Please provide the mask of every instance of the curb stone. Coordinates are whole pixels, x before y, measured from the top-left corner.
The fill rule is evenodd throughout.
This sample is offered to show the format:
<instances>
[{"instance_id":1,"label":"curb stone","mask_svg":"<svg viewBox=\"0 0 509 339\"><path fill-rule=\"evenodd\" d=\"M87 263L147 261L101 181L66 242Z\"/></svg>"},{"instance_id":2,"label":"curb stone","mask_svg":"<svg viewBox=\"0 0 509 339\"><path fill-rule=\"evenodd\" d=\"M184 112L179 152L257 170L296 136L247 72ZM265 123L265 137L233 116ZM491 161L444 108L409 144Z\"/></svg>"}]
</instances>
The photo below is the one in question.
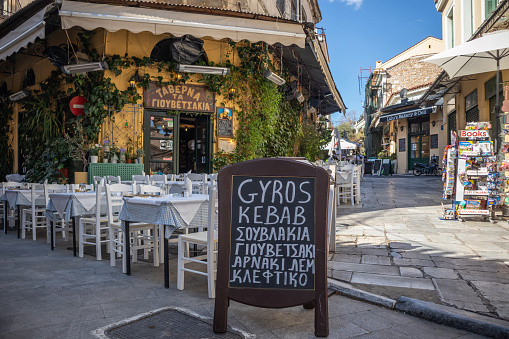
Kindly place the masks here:
<instances>
[{"instance_id":1,"label":"curb stone","mask_svg":"<svg viewBox=\"0 0 509 339\"><path fill-rule=\"evenodd\" d=\"M393 309L396 303L396 300L381 296L368 292L355 288L349 284L328 278L328 285L329 289L339 292L342 295L363 301L369 302L376 305L388 308Z\"/></svg>"},{"instance_id":2,"label":"curb stone","mask_svg":"<svg viewBox=\"0 0 509 339\"><path fill-rule=\"evenodd\" d=\"M396 310L412 316L420 318L436 323L463 330L469 331L473 333L493 338L509 338L509 322L458 309L451 307L402 296L395 300L358 289L347 283L328 278L328 288L337 292L342 295L384 307Z\"/></svg>"},{"instance_id":3,"label":"curb stone","mask_svg":"<svg viewBox=\"0 0 509 339\"><path fill-rule=\"evenodd\" d=\"M509 338L509 322L454 308L402 296L397 299L395 309L404 313L430 321L436 323L445 325L492 338Z\"/></svg>"}]
</instances>

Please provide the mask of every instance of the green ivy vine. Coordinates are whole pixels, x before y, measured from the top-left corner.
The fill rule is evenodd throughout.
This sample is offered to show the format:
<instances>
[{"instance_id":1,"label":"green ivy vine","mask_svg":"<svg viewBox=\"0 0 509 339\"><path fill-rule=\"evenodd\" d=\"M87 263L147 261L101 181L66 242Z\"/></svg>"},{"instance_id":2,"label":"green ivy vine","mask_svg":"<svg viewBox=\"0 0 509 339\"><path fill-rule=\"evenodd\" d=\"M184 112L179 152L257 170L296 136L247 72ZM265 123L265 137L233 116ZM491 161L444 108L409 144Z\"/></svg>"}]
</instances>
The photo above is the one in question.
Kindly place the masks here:
<instances>
[{"instance_id":1,"label":"green ivy vine","mask_svg":"<svg viewBox=\"0 0 509 339\"><path fill-rule=\"evenodd\" d=\"M0 164L0 177L3 181L6 175L12 173L13 168L13 164L14 158L9 137L9 132L13 116L13 109L11 101L8 98L8 94L5 94L0 101L0 153L3 154L3 160Z\"/></svg>"},{"instance_id":2,"label":"green ivy vine","mask_svg":"<svg viewBox=\"0 0 509 339\"><path fill-rule=\"evenodd\" d=\"M323 138L312 122L301 123L303 106L295 100L285 101L280 87L262 76L266 68L274 70L270 48L264 43L251 43L244 41L240 43L230 42L226 61L220 65L209 61L208 66L230 67L230 74L226 76L203 74L200 81L211 91L223 96L236 105L234 111L238 125L235 135L237 146L233 154L215 153L213 161L216 170L229 163L263 157L286 156L304 156L313 161L319 154ZM65 136L72 136L75 131L72 126L78 121L89 143L96 142L102 125L110 109L121 110L125 105L138 103L142 98L135 89L119 90L112 79L106 76L104 72L93 72L71 76L55 71L48 78L40 83L40 90L35 90L34 95L22 102L24 119L20 123L20 147L25 157L23 166L28 169L27 180L34 182L43 180L56 181L61 179L60 168L70 163L70 151ZM148 57L139 58L135 57L113 55L104 58L114 77L120 76L125 70L146 68L136 87L147 89L151 81L156 81L160 86L183 84L189 81L191 74L177 74L175 62L157 62ZM91 32L85 31L78 35L81 51L89 55L92 61L100 61L102 57L90 44ZM68 105L69 99L78 95L87 97L83 116L76 117L69 112ZM238 55L240 62L237 67L230 59ZM168 111L167 115L178 115L179 111ZM234 94L229 89L236 89Z\"/></svg>"}]
</instances>

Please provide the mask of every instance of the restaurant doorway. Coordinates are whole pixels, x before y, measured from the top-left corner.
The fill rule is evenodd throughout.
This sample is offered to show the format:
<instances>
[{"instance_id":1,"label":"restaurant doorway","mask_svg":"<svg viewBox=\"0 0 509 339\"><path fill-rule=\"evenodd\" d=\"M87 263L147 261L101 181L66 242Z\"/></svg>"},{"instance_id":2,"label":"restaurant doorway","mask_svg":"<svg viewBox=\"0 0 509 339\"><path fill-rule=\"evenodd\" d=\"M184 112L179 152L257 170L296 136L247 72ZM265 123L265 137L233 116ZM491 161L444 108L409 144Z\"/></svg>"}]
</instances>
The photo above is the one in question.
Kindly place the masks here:
<instances>
[{"instance_id":1,"label":"restaurant doorway","mask_svg":"<svg viewBox=\"0 0 509 339\"><path fill-rule=\"evenodd\" d=\"M409 170L413 169L415 163L420 163L429 164L430 158L430 135L429 137L430 127L429 116L422 118L408 119L409 127L408 140L409 138L408 167Z\"/></svg>"},{"instance_id":2,"label":"restaurant doorway","mask_svg":"<svg viewBox=\"0 0 509 339\"><path fill-rule=\"evenodd\" d=\"M210 115L197 115L181 114L179 124L179 133L180 137L179 142L179 173L187 173L190 171L194 173L210 173L210 168L211 164L210 159L210 131L209 127L210 123Z\"/></svg>"},{"instance_id":3,"label":"restaurant doorway","mask_svg":"<svg viewBox=\"0 0 509 339\"><path fill-rule=\"evenodd\" d=\"M145 172L150 173L173 174L186 173L190 171L196 173L210 173L212 164L211 159L212 139L211 141L211 129L210 125L211 121L209 114L188 114L182 113L178 115L168 115L162 111L146 111L144 123Z\"/></svg>"}]
</instances>

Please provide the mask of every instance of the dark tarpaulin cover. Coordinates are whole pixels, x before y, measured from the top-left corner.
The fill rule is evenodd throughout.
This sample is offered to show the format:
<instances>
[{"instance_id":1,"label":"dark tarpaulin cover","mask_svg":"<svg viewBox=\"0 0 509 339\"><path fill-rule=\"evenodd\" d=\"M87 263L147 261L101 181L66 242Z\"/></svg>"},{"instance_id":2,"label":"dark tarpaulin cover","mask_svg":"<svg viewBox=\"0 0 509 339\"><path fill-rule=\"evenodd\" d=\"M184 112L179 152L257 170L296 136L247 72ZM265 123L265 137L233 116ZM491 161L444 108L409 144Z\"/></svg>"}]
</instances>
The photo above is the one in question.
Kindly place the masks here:
<instances>
[{"instance_id":1,"label":"dark tarpaulin cover","mask_svg":"<svg viewBox=\"0 0 509 339\"><path fill-rule=\"evenodd\" d=\"M171 61L182 64L190 65L196 63L201 58L206 58L203 48L203 40L194 37L190 35L185 35L178 38L170 38L162 40L156 44L151 53L151 59L158 61Z\"/></svg>"}]
</instances>

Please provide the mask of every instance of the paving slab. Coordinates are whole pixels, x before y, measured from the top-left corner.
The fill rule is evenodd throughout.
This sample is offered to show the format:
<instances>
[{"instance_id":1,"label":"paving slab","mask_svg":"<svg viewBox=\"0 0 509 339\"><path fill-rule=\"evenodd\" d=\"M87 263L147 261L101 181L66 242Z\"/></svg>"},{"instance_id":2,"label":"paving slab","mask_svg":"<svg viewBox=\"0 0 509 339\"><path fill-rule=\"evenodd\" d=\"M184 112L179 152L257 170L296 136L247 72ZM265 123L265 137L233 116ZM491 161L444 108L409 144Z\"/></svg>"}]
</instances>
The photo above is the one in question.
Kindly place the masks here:
<instances>
[{"instance_id":1,"label":"paving slab","mask_svg":"<svg viewBox=\"0 0 509 339\"><path fill-rule=\"evenodd\" d=\"M362 255L362 258L361 263L364 264L369 264L380 265L389 266L391 265L391 261L389 256L385 256L367 255Z\"/></svg>"},{"instance_id":2,"label":"paving slab","mask_svg":"<svg viewBox=\"0 0 509 339\"><path fill-rule=\"evenodd\" d=\"M401 276L418 278L422 278L423 276L423 274L421 270L416 268L410 267L400 267L400 272Z\"/></svg>"},{"instance_id":3,"label":"paving slab","mask_svg":"<svg viewBox=\"0 0 509 339\"><path fill-rule=\"evenodd\" d=\"M377 265L363 264L359 264L336 262L328 262L328 268L333 270L350 271L355 272L374 273L382 275L388 275L399 276L399 269L393 266Z\"/></svg>"},{"instance_id":4,"label":"paving slab","mask_svg":"<svg viewBox=\"0 0 509 339\"><path fill-rule=\"evenodd\" d=\"M351 283L367 284L387 286L410 288L418 289L433 290L435 289L431 279L423 278L414 278L399 276L391 276L378 274L366 273L362 273L354 272L351 279Z\"/></svg>"},{"instance_id":5,"label":"paving slab","mask_svg":"<svg viewBox=\"0 0 509 339\"><path fill-rule=\"evenodd\" d=\"M445 268L429 267L424 267L423 269L424 273L434 278L451 279L459 279L459 277L457 273L452 269Z\"/></svg>"}]
</instances>

